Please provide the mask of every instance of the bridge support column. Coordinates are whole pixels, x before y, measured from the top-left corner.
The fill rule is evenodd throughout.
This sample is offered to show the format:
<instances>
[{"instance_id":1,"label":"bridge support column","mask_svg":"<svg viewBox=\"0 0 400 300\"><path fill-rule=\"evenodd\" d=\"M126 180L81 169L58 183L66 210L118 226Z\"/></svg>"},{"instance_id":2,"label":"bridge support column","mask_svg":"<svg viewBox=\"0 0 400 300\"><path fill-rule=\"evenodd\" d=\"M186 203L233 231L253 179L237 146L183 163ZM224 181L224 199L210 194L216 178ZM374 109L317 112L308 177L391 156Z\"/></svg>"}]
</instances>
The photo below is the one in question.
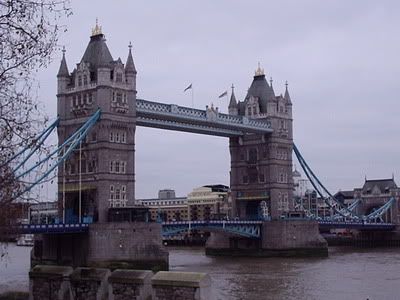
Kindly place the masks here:
<instances>
[{"instance_id":1,"label":"bridge support column","mask_svg":"<svg viewBox=\"0 0 400 300\"><path fill-rule=\"evenodd\" d=\"M328 256L328 246L326 240L319 234L319 226L316 221L296 220L279 220L277 221L264 222L262 229L262 247L264 252L269 253L273 256Z\"/></svg>"},{"instance_id":2,"label":"bridge support column","mask_svg":"<svg viewBox=\"0 0 400 300\"><path fill-rule=\"evenodd\" d=\"M168 270L169 266L168 258L169 254L162 244L161 231L161 225L156 223L139 222L125 223L94 223L89 226L89 231L85 233L62 234L44 234L35 241L35 245L31 255L31 262L32 266L39 264L64 265L76 267L85 267L83 266L106 268L114 269L119 268L163 270Z\"/></svg>"},{"instance_id":3,"label":"bridge support column","mask_svg":"<svg viewBox=\"0 0 400 300\"><path fill-rule=\"evenodd\" d=\"M237 237L223 233L212 233L206 244L206 254L220 256L252 256L265 257L288 256L313 256L324 257L328 255L328 251L327 242L319 233L318 223L313 221L292 221L281 220L277 221L269 221L262 224L260 239L256 240L251 238Z\"/></svg>"}]
</instances>

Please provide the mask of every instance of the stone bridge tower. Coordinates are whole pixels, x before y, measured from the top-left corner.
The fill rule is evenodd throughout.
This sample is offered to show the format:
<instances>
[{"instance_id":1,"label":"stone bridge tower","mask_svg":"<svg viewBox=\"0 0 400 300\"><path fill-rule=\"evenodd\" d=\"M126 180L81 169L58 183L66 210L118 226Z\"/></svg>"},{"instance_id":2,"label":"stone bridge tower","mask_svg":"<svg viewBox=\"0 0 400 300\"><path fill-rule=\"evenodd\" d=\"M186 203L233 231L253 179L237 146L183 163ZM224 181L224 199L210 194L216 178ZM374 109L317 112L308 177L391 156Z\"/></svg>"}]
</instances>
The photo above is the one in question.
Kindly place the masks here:
<instances>
[{"instance_id":1,"label":"stone bridge tower","mask_svg":"<svg viewBox=\"0 0 400 300\"><path fill-rule=\"evenodd\" d=\"M294 207L292 202L293 194L292 161L293 136L292 123L292 104L287 87L284 95L276 96L272 86L272 79L268 85L263 69L258 66L252 83L244 100L237 103L233 89L229 106L229 114L270 121L274 132L269 135L247 134L242 137L230 138L231 170L230 182L233 201L237 215L241 218L256 218L262 215L277 219L286 214Z\"/></svg>"},{"instance_id":2,"label":"stone bridge tower","mask_svg":"<svg viewBox=\"0 0 400 300\"><path fill-rule=\"evenodd\" d=\"M65 49L57 77L58 81L57 104L59 117L61 121L57 131L60 145L99 108L101 109L101 118L91 130L79 149L74 151L63 168L59 168L58 179L58 195L61 211L65 211L64 220L68 223L75 223L86 218L91 218L95 221L102 222L107 221L108 207L123 207L135 200L134 175L134 143L136 123L136 71L130 46L127 60L125 66L120 59L114 60L106 44L105 35L101 32L101 27L96 24L82 59L70 74L68 70L65 57Z\"/></svg>"}]
</instances>

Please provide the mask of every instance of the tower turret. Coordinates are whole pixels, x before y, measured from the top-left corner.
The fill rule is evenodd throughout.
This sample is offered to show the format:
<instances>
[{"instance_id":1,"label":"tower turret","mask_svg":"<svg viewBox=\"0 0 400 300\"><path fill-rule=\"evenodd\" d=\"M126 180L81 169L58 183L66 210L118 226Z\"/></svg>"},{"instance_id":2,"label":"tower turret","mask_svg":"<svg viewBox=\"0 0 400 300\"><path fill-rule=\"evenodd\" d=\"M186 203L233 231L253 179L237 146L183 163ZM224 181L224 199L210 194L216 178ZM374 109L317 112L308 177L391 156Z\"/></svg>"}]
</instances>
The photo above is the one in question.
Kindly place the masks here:
<instances>
[{"instance_id":1,"label":"tower turret","mask_svg":"<svg viewBox=\"0 0 400 300\"><path fill-rule=\"evenodd\" d=\"M58 86L58 93L62 93L67 87L70 81L70 76L67 65L65 55L65 51L66 53L65 47L63 47L62 53L62 59L60 65L59 70L57 74Z\"/></svg>"},{"instance_id":2,"label":"tower turret","mask_svg":"<svg viewBox=\"0 0 400 300\"><path fill-rule=\"evenodd\" d=\"M288 91L288 83L286 80L285 86L286 86L285 90L284 99L285 99L287 104L290 105L292 105L291 98Z\"/></svg>"},{"instance_id":3,"label":"tower turret","mask_svg":"<svg viewBox=\"0 0 400 300\"><path fill-rule=\"evenodd\" d=\"M132 46L131 42L130 44L129 42L129 51L128 56L125 67L125 75L127 83L133 86L133 88L136 92L136 76L137 72L135 66L132 55L132 50L131 52Z\"/></svg>"},{"instance_id":4,"label":"tower turret","mask_svg":"<svg viewBox=\"0 0 400 300\"><path fill-rule=\"evenodd\" d=\"M59 145L61 144L99 108L101 112L101 117L90 131L81 146L79 155L72 154L59 173L59 199L64 199L65 222L74 222L86 216L92 217L93 221L103 222L107 221L109 208L122 207L135 203L134 174L134 145L136 122L136 92L130 82L124 77L127 73L130 77L131 72L125 73L125 67L120 59L114 60L108 48L100 26L96 23L89 42L81 60L69 77L64 55L58 76L59 84L69 81L68 88L58 93L58 113L61 119L58 128ZM128 60L128 67L132 71L133 58ZM80 203L82 209L78 209Z\"/></svg>"},{"instance_id":5,"label":"tower turret","mask_svg":"<svg viewBox=\"0 0 400 300\"><path fill-rule=\"evenodd\" d=\"M238 107L236 99L234 92L234 86L233 83L231 88L232 90L230 101L228 108L229 114L234 115L238 115Z\"/></svg>"},{"instance_id":6,"label":"tower turret","mask_svg":"<svg viewBox=\"0 0 400 300\"><path fill-rule=\"evenodd\" d=\"M279 219L293 209L292 149L293 145L291 105L283 96L275 96L272 84L272 80L268 83L265 77L264 70L258 65L252 83L244 100L237 103L239 115L270 122L273 132L266 135L246 134L239 138L235 137L230 138L231 168L231 184L232 198L236 208L237 215L242 218L260 218L260 212L267 208L269 218Z\"/></svg>"}]
</instances>

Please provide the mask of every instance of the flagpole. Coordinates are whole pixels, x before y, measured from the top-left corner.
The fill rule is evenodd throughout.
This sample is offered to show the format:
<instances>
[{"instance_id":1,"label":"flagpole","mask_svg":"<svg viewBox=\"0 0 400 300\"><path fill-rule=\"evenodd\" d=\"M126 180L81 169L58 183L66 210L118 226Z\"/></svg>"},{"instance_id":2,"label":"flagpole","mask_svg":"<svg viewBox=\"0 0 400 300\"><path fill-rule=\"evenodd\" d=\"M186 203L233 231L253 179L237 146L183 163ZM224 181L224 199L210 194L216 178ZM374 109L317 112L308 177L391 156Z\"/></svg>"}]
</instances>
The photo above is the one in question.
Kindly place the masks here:
<instances>
[{"instance_id":1,"label":"flagpole","mask_svg":"<svg viewBox=\"0 0 400 300\"><path fill-rule=\"evenodd\" d=\"M194 108L194 92L193 85L191 89L192 104L192 108Z\"/></svg>"},{"instance_id":2,"label":"flagpole","mask_svg":"<svg viewBox=\"0 0 400 300\"><path fill-rule=\"evenodd\" d=\"M229 107L229 97L228 92L226 96L228 105ZM228 112L229 114L229 109Z\"/></svg>"}]
</instances>

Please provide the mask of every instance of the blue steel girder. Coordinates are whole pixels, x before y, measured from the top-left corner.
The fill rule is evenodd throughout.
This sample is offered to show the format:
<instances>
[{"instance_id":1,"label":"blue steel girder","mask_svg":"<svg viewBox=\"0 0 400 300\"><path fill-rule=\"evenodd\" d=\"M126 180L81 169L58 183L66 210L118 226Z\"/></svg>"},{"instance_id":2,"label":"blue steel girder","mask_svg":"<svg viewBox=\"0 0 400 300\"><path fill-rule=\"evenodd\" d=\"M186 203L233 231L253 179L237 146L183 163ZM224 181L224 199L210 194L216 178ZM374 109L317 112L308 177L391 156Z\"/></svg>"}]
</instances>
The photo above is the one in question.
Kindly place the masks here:
<instances>
[{"instance_id":1,"label":"blue steel girder","mask_svg":"<svg viewBox=\"0 0 400 300\"><path fill-rule=\"evenodd\" d=\"M80 233L87 232L89 228L89 224L85 223L78 223L76 224L35 224L21 225L20 229L22 233L27 234L49 234L54 233L52 234L63 233Z\"/></svg>"},{"instance_id":2,"label":"blue steel girder","mask_svg":"<svg viewBox=\"0 0 400 300\"><path fill-rule=\"evenodd\" d=\"M321 229L356 229L366 231L390 231L395 229L396 225L392 223L381 223L353 222L347 222L327 221L321 220L319 221L318 221L320 230Z\"/></svg>"},{"instance_id":3,"label":"blue steel girder","mask_svg":"<svg viewBox=\"0 0 400 300\"><path fill-rule=\"evenodd\" d=\"M164 237L171 236L179 234L183 232L188 232L193 230L214 231L221 231L236 235L252 238L259 238L261 235L261 231L260 226L262 222L260 221L184 221L180 222L162 222L162 233Z\"/></svg>"},{"instance_id":4,"label":"blue steel girder","mask_svg":"<svg viewBox=\"0 0 400 300\"><path fill-rule=\"evenodd\" d=\"M379 218L391 208L395 203L396 202L394 197L390 198L388 202L387 202L382 206L368 215L364 217L364 219L369 220Z\"/></svg>"},{"instance_id":5,"label":"blue steel girder","mask_svg":"<svg viewBox=\"0 0 400 300\"><path fill-rule=\"evenodd\" d=\"M246 117L220 113L213 109L202 110L174 105L175 104L167 104L149 101L141 99L136 99L136 106L137 125L141 126L197 133L227 137L240 136L246 133L268 134L274 132L268 120L250 119Z\"/></svg>"}]
</instances>

